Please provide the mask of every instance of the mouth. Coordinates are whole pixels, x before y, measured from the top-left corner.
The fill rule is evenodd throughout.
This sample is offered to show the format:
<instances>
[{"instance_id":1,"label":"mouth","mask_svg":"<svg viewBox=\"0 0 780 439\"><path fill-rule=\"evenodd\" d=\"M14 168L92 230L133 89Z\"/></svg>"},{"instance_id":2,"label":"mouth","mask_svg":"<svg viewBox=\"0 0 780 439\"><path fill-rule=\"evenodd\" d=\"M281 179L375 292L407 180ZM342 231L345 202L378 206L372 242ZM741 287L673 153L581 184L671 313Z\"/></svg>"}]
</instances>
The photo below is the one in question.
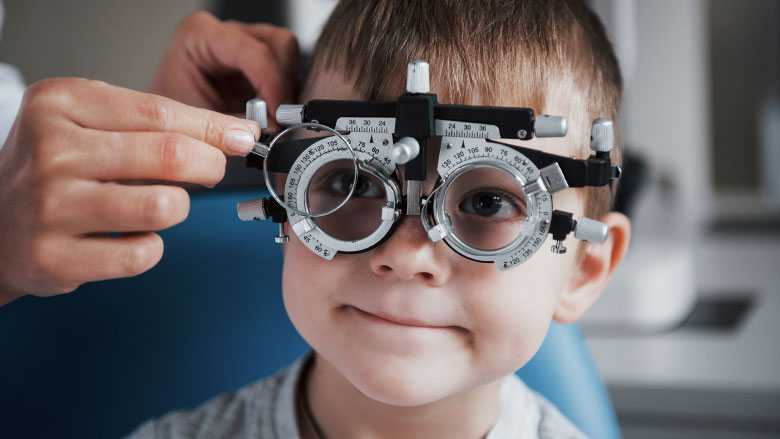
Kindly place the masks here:
<instances>
[{"instance_id":1,"label":"mouth","mask_svg":"<svg viewBox=\"0 0 780 439\"><path fill-rule=\"evenodd\" d=\"M418 319L396 316L381 312L369 312L359 308L349 305L344 305L340 308L347 312L352 312L356 314L360 317L381 324L388 324L416 328L439 329L456 330L465 330L464 328L457 326L447 326L435 325L422 321Z\"/></svg>"}]
</instances>

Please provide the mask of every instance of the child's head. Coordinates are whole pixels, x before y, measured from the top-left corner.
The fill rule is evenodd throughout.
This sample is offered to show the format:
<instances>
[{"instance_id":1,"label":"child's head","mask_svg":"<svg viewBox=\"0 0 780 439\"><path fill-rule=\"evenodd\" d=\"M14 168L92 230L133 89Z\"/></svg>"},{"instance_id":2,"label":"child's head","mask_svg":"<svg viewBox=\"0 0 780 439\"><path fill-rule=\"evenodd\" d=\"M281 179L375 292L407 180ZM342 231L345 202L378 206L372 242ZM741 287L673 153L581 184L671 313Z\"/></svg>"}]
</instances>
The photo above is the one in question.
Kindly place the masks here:
<instances>
[{"instance_id":1,"label":"child's head","mask_svg":"<svg viewBox=\"0 0 780 439\"><path fill-rule=\"evenodd\" d=\"M339 254L331 261L323 260L294 238L286 245L283 284L285 306L295 327L318 354L362 393L378 401L398 405L417 405L439 400L496 380L526 364L540 346L552 318L567 323L578 319L599 295L627 248L629 226L625 216L608 212L614 194L609 187L565 190L553 195L555 208L598 219L611 225L610 237L605 244L587 244L567 239L568 253L556 256L543 248L521 266L500 272L494 264L475 262L458 255L443 242L431 243L417 217L404 217L392 236L378 247L360 254ZM564 115L569 120L570 130L566 138L538 139L516 143L564 156L588 157L591 120L601 117L616 120L621 84L617 62L600 21L579 1L357 1L341 1L325 26L315 50L301 102L316 98L393 101L405 91L406 63L417 58L430 63L431 89L442 103L530 107L538 114ZM438 144L429 144L429 178L422 191L428 193L433 185ZM612 152L613 163L620 163L620 146L618 141ZM409 325L387 323L374 316L380 316Z\"/></svg>"}]
</instances>

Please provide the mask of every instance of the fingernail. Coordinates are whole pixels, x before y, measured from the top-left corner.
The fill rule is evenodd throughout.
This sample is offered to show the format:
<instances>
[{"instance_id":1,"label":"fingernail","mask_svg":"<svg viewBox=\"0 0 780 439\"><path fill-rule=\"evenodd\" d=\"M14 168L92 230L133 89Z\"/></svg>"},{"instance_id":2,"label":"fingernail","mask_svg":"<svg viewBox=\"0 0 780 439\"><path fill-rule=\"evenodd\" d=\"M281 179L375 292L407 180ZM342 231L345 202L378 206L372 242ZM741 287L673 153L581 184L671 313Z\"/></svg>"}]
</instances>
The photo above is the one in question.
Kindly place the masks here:
<instances>
[{"instance_id":1,"label":"fingernail","mask_svg":"<svg viewBox=\"0 0 780 439\"><path fill-rule=\"evenodd\" d=\"M249 121L250 123L250 129L251 129L254 136L255 140L259 140L262 129L258 123L254 121Z\"/></svg>"},{"instance_id":2,"label":"fingernail","mask_svg":"<svg viewBox=\"0 0 780 439\"><path fill-rule=\"evenodd\" d=\"M247 155L253 148L255 140L253 134L247 131L239 130L228 130L226 137L226 147L233 152L242 155Z\"/></svg>"}]
</instances>

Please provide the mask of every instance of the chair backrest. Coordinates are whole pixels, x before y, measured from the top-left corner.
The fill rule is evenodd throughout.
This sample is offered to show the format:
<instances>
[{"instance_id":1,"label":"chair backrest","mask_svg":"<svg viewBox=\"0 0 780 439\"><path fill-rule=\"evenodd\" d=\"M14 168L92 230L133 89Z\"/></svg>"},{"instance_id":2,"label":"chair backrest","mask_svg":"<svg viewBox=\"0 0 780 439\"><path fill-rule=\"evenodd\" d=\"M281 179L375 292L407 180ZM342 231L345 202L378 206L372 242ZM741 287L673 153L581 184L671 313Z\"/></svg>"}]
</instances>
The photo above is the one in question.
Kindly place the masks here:
<instances>
[{"instance_id":1,"label":"chair backrest","mask_svg":"<svg viewBox=\"0 0 780 439\"><path fill-rule=\"evenodd\" d=\"M281 298L281 250L273 241L276 225L269 222L242 223L235 217L236 202L259 195L250 191L194 195L189 219L164 233L165 254L159 265L138 277L87 284L72 294L42 299L27 296L0 309L0 437L120 437L145 420L178 408L194 407L209 398L275 372L308 349L287 318ZM576 326L553 325L541 350L519 374L530 385L556 404L573 422L592 437L611 438L619 436L616 420L608 397Z\"/></svg>"}]
</instances>

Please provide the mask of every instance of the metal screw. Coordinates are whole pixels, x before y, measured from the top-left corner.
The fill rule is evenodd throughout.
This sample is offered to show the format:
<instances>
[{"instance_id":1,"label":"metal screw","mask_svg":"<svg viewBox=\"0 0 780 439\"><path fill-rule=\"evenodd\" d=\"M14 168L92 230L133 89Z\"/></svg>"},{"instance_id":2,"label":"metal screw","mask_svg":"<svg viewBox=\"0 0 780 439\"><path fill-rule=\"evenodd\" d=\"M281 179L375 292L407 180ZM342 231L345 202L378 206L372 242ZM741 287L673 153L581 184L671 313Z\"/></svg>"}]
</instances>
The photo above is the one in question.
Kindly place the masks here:
<instances>
[{"instance_id":1,"label":"metal screw","mask_svg":"<svg viewBox=\"0 0 780 439\"><path fill-rule=\"evenodd\" d=\"M283 244L288 242L289 240L289 236L284 233L284 225L283 223L279 223L279 231L278 235L274 238L274 241L279 244Z\"/></svg>"},{"instance_id":2,"label":"metal screw","mask_svg":"<svg viewBox=\"0 0 780 439\"><path fill-rule=\"evenodd\" d=\"M556 241L556 245L552 246L551 251L556 254L565 254L567 249L563 245L563 241Z\"/></svg>"},{"instance_id":3,"label":"metal screw","mask_svg":"<svg viewBox=\"0 0 780 439\"><path fill-rule=\"evenodd\" d=\"M382 142L383 147L384 146L387 146L389 143L390 142L386 139L385 138Z\"/></svg>"},{"instance_id":4,"label":"metal screw","mask_svg":"<svg viewBox=\"0 0 780 439\"><path fill-rule=\"evenodd\" d=\"M525 166L529 163L528 162L527 160L522 160L522 162L521 162L523 166Z\"/></svg>"},{"instance_id":5,"label":"metal screw","mask_svg":"<svg viewBox=\"0 0 780 439\"><path fill-rule=\"evenodd\" d=\"M448 143L444 146L446 146L446 149L451 149L453 145L450 143Z\"/></svg>"},{"instance_id":6,"label":"metal screw","mask_svg":"<svg viewBox=\"0 0 780 439\"><path fill-rule=\"evenodd\" d=\"M523 129L521 129L517 131L518 138L525 138L527 135L527 131Z\"/></svg>"}]
</instances>

